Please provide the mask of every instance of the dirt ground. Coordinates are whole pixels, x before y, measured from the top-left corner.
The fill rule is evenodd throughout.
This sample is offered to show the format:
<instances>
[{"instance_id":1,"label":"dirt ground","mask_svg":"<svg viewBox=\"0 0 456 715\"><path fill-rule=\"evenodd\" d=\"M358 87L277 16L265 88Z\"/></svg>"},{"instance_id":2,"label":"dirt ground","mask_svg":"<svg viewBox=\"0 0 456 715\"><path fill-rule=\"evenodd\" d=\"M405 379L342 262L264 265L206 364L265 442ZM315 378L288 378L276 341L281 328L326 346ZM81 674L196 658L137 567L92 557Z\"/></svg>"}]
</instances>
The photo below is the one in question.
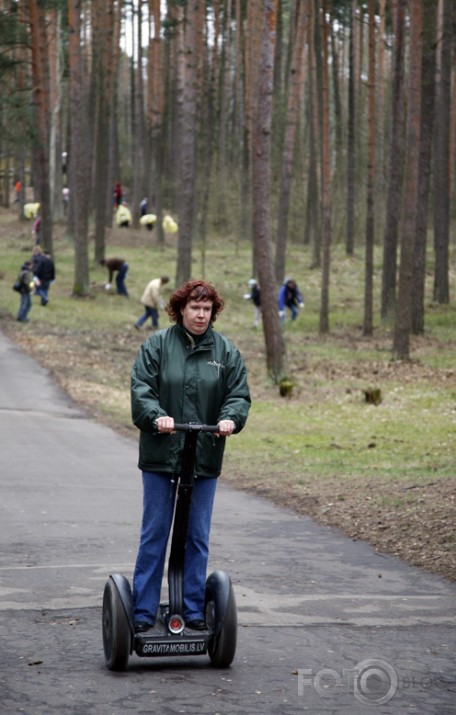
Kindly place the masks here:
<instances>
[{"instance_id":1,"label":"dirt ground","mask_svg":"<svg viewBox=\"0 0 456 715\"><path fill-rule=\"evenodd\" d=\"M389 504L396 502L405 506L380 506L382 486L372 481L354 484L337 482L292 488L273 487L269 484L252 486L243 476L230 471L229 482L237 488L256 493L298 513L309 516L320 523L335 527L352 539L368 541L379 551L399 557L412 564L456 582L455 515L456 478L433 481L431 476L427 483L405 487L401 484L388 486ZM1 328L28 353L49 369L56 382L67 391L69 395L98 419L119 431L119 424L99 412L101 396L93 387L89 390L83 380L76 379L70 365L77 352L78 363L87 359L89 369L96 371L106 366L107 356L104 352L90 351L90 356L74 344L71 334L63 335L59 332L52 335L28 331L19 335L14 329L14 322L0 317ZM319 365L320 377L329 369L334 378L335 365ZM427 371L428 378L432 378L428 368L416 365L414 369ZM106 398L106 386L102 386L103 398ZM118 392L114 398L118 400L122 397ZM435 374L434 379L442 379L441 375ZM132 428L128 436L136 435ZM357 366L357 376L361 368Z\"/></svg>"}]
</instances>

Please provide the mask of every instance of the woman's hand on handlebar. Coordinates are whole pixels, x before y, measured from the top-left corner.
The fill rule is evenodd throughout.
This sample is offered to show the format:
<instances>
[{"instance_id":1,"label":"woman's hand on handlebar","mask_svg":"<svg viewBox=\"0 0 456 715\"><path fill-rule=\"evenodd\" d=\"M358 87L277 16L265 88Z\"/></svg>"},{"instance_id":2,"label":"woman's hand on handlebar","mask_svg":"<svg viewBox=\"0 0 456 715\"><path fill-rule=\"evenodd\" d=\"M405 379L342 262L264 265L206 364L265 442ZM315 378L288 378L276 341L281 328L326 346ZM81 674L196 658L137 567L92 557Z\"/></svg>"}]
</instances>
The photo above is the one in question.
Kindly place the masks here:
<instances>
[{"instance_id":1,"label":"woman's hand on handlebar","mask_svg":"<svg viewBox=\"0 0 456 715\"><path fill-rule=\"evenodd\" d=\"M157 430L162 433L175 433L174 426L174 418L167 416L160 416L155 422L157 426Z\"/></svg>"},{"instance_id":2,"label":"woman's hand on handlebar","mask_svg":"<svg viewBox=\"0 0 456 715\"><path fill-rule=\"evenodd\" d=\"M221 420L218 424L219 429L217 434L220 436L228 436L232 434L235 428L235 424L234 421L228 419L226 420Z\"/></svg>"}]
</instances>

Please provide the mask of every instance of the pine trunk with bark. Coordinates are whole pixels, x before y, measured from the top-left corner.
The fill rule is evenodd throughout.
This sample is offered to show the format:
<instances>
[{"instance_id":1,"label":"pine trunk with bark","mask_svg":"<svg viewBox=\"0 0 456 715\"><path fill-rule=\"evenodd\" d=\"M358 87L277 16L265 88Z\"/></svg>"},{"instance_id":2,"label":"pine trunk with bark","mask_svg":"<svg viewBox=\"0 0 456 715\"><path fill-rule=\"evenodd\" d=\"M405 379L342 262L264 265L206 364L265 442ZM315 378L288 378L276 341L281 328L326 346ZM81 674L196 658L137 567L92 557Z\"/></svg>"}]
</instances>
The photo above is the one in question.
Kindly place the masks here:
<instances>
[{"instance_id":1,"label":"pine trunk with bark","mask_svg":"<svg viewBox=\"0 0 456 715\"><path fill-rule=\"evenodd\" d=\"M319 328L320 334L327 334L329 330L329 293L330 271L331 223L331 174L330 151L330 128L329 73L327 11L325 0L323 0L320 15L322 51L322 168L321 172L322 180L322 271L321 294Z\"/></svg>"},{"instance_id":2,"label":"pine trunk with bark","mask_svg":"<svg viewBox=\"0 0 456 715\"><path fill-rule=\"evenodd\" d=\"M349 59L348 94L348 119L347 142L347 223L346 246L346 253L350 256L354 254L355 232L355 212L356 190L355 175L356 177L356 139L355 132L356 110L355 56L355 28L356 0L350 0L350 16Z\"/></svg>"},{"instance_id":3,"label":"pine trunk with bark","mask_svg":"<svg viewBox=\"0 0 456 715\"><path fill-rule=\"evenodd\" d=\"M424 334L426 258L428 216L431 176L432 144L434 125L435 84L436 34L436 4L425 2L423 6L423 41L421 71L421 107L418 182L418 194L416 214L415 246L412 295L412 333L416 335Z\"/></svg>"},{"instance_id":4,"label":"pine trunk with bark","mask_svg":"<svg viewBox=\"0 0 456 715\"><path fill-rule=\"evenodd\" d=\"M180 285L189 280L192 274L192 239L194 215L195 177L196 97L198 24L201 3L197 0L189 0L186 10L185 31L183 54L181 61L185 59L183 69L183 87L181 125L180 170L180 198L179 221L178 250L176 273L176 285Z\"/></svg>"},{"instance_id":5,"label":"pine trunk with bark","mask_svg":"<svg viewBox=\"0 0 456 715\"><path fill-rule=\"evenodd\" d=\"M276 18L276 2L272 0L262 0L262 38L257 59L259 67L256 108L253 127L252 178L254 254L261 288L262 315L265 339L268 373L277 385L286 373L286 360L285 345L277 307L271 233L270 228L271 142L272 102L275 22Z\"/></svg>"},{"instance_id":6,"label":"pine trunk with bark","mask_svg":"<svg viewBox=\"0 0 456 715\"><path fill-rule=\"evenodd\" d=\"M88 209L86 201L87 159L82 149L85 145L85 135L87 110L83 88L83 66L81 46L81 0L68 0L69 50L70 96L70 113L71 117L69 162L70 172L70 192L72 208L72 225L75 255L73 295L78 296L85 296L89 294L90 285L89 276L88 249Z\"/></svg>"},{"instance_id":7,"label":"pine trunk with bark","mask_svg":"<svg viewBox=\"0 0 456 715\"><path fill-rule=\"evenodd\" d=\"M396 359L408 360L410 356L410 341L412 306L413 269L414 261L416 216L418 193L418 165L419 151L420 111L422 27L422 10L423 0L411 0L410 53L410 61L407 118L406 153L403 218L400 260L398 294L393 347L393 355Z\"/></svg>"},{"instance_id":8,"label":"pine trunk with bark","mask_svg":"<svg viewBox=\"0 0 456 715\"><path fill-rule=\"evenodd\" d=\"M283 282L285 274L287 237L292 173L296 134L298 123L298 113L304 90L304 55L306 31L308 20L308 14L307 1L303 1L296 7L296 17L297 29L294 39L294 44L288 84L288 94L285 131L279 201L275 261L275 275L278 285Z\"/></svg>"},{"instance_id":9,"label":"pine trunk with bark","mask_svg":"<svg viewBox=\"0 0 456 715\"><path fill-rule=\"evenodd\" d=\"M49 67L47 51L47 37L45 9L35 0L29 0L29 13L31 40L33 95L33 100L36 119L36 138L34 146L34 160L36 188L36 193L40 206L42 243L45 250L52 254L53 250L51 202L49 164L49 138L50 134L49 113Z\"/></svg>"},{"instance_id":10,"label":"pine trunk with bark","mask_svg":"<svg viewBox=\"0 0 456 715\"><path fill-rule=\"evenodd\" d=\"M405 42L405 20L406 0L396 0L394 19L394 49L392 99L392 122L388 179L387 202L383 248L381 311L382 320L390 320L394 318L396 307L396 288L397 254L399 223L400 218L403 174L404 114L404 64Z\"/></svg>"},{"instance_id":11,"label":"pine trunk with bark","mask_svg":"<svg viewBox=\"0 0 456 715\"><path fill-rule=\"evenodd\" d=\"M376 65L375 56L376 52L375 29L375 11L374 0L369 0L368 5L369 27L369 47L368 100L368 148L366 234L365 247L365 276L363 332L364 336L371 336L373 332L373 293L375 218L375 153L376 123L375 104L376 82Z\"/></svg>"},{"instance_id":12,"label":"pine trunk with bark","mask_svg":"<svg viewBox=\"0 0 456 715\"><path fill-rule=\"evenodd\" d=\"M449 134L450 122L451 94L451 47L453 0L442 0L442 16L440 32L439 75L437 81L435 124L434 202L434 234L435 268L433 297L435 302L442 304L449 304L449 245L450 223L450 165L449 160L450 138Z\"/></svg>"}]
</instances>

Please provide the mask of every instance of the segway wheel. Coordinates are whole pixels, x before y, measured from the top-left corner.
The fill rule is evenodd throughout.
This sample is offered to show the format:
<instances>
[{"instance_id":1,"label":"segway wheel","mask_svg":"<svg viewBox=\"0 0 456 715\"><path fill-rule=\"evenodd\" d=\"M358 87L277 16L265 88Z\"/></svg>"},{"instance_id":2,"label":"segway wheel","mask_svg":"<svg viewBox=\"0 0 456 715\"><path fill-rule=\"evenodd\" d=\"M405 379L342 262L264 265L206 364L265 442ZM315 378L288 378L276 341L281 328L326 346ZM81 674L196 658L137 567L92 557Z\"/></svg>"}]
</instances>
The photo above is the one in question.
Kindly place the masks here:
<instances>
[{"instance_id":1,"label":"segway wheel","mask_svg":"<svg viewBox=\"0 0 456 715\"><path fill-rule=\"evenodd\" d=\"M105 659L108 669L115 671L122 671L126 669L130 653L131 637L130 627L127 616L118 591L113 581L110 578L106 583L103 596L102 619L103 641Z\"/></svg>"},{"instance_id":2,"label":"segway wheel","mask_svg":"<svg viewBox=\"0 0 456 715\"><path fill-rule=\"evenodd\" d=\"M214 629L214 634L208 643L208 652L212 665L222 668L229 667L235 656L237 641L237 611L234 591L229 577L224 572L215 572L208 580L206 584L206 618L209 626Z\"/></svg>"}]
</instances>

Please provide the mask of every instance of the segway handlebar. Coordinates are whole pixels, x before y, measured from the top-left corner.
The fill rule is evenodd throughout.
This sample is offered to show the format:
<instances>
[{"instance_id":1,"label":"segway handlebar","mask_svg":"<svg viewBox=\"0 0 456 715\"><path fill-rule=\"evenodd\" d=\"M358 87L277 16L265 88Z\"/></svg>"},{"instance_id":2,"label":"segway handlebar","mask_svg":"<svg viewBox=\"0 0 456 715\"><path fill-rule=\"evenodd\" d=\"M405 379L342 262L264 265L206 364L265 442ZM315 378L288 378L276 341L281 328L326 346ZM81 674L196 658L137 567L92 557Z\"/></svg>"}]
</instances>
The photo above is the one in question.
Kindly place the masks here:
<instances>
[{"instance_id":1,"label":"segway handlebar","mask_svg":"<svg viewBox=\"0 0 456 715\"><path fill-rule=\"evenodd\" d=\"M218 425L209 425L190 422L191 423L175 423L173 428L177 431L190 432L211 432L215 433L219 431Z\"/></svg>"}]
</instances>

